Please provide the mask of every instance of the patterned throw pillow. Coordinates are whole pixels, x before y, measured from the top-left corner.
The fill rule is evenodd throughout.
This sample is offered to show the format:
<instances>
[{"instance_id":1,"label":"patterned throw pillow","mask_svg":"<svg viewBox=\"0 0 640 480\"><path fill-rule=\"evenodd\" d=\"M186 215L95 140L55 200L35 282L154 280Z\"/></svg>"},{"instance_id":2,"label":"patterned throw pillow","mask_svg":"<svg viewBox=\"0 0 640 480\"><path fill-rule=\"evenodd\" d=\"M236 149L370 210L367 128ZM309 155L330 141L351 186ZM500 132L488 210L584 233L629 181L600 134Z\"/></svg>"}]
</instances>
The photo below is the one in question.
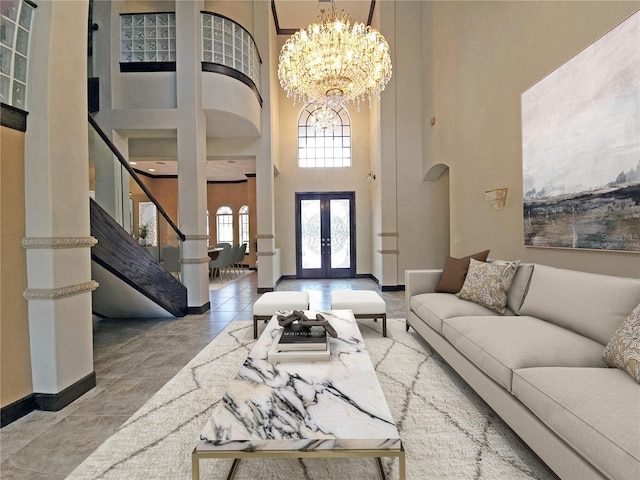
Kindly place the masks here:
<instances>
[{"instance_id":1,"label":"patterned throw pillow","mask_svg":"<svg viewBox=\"0 0 640 480\"><path fill-rule=\"evenodd\" d=\"M624 370L632 376L636 381L640 383L640 303L619 327L605 348L603 356L603 360L609 367L616 367Z\"/></svg>"},{"instance_id":2,"label":"patterned throw pillow","mask_svg":"<svg viewBox=\"0 0 640 480\"><path fill-rule=\"evenodd\" d=\"M512 282L519 264L519 262L492 263L492 264L481 262L471 259L469 269L465 281L461 290L457 295L461 298L482 305L501 314L505 313L505 308L507 300L507 294Z\"/></svg>"}]
</instances>

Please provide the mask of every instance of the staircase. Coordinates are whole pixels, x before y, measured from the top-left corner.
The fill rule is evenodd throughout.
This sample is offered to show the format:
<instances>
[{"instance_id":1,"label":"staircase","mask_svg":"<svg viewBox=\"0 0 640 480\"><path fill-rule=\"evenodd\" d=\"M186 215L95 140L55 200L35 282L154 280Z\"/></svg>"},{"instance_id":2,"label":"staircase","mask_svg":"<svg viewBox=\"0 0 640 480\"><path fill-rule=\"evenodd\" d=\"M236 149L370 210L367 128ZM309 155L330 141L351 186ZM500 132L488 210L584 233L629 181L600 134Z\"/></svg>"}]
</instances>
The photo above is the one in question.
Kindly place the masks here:
<instances>
[{"instance_id":1,"label":"staircase","mask_svg":"<svg viewBox=\"0 0 640 480\"><path fill-rule=\"evenodd\" d=\"M110 318L147 318L180 317L187 315L187 289L151 255L130 236L112 217L95 202L91 199L90 212L90 224L91 234L99 241L91 250L92 268L92 276L100 285L93 293L93 311L95 315Z\"/></svg>"}]
</instances>

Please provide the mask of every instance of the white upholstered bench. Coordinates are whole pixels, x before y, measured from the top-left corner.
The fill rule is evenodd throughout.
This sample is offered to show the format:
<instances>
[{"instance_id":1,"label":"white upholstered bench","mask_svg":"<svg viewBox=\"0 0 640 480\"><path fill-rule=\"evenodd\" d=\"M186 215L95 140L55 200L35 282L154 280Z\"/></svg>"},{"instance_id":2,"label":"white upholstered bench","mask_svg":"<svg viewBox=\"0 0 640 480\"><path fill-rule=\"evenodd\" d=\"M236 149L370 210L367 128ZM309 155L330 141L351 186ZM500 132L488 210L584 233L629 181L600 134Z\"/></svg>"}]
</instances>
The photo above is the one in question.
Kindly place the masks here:
<instances>
[{"instance_id":1,"label":"white upholstered bench","mask_svg":"<svg viewBox=\"0 0 640 480\"><path fill-rule=\"evenodd\" d=\"M331 309L335 310L346 309L352 310L355 318L372 318L376 322L379 317L383 322L383 336L386 337L386 305L384 301L375 291L365 290L341 290L341 291L331 291Z\"/></svg>"},{"instance_id":2,"label":"white upholstered bench","mask_svg":"<svg viewBox=\"0 0 640 480\"><path fill-rule=\"evenodd\" d=\"M309 306L309 294L305 291L301 292L297 291L280 291L278 292L268 292L263 294L253 305L253 320L254 338L257 338L257 328L258 320L268 321L278 310L307 310Z\"/></svg>"}]
</instances>

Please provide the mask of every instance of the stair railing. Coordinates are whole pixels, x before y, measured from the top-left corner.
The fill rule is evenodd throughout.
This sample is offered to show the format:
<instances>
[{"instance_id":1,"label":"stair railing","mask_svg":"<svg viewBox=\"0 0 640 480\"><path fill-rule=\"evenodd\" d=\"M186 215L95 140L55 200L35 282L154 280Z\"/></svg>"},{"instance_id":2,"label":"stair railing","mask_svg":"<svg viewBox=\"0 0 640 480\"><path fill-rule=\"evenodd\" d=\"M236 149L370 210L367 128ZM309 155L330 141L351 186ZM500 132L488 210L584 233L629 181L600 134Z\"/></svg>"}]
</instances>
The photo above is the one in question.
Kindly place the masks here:
<instances>
[{"instance_id":1,"label":"stair railing","mask_svg":"<svg viewBox=\"0 0 640 480\"><path fill-rule=\"evenodd\" d=\"M97 123L93 117L89 114L89 169L91 197L111 216L157 260L178 278L181 272L180 254L185 236L180 230L145 182L131 166L122 154Z\"/></svg>"}]
</instances>

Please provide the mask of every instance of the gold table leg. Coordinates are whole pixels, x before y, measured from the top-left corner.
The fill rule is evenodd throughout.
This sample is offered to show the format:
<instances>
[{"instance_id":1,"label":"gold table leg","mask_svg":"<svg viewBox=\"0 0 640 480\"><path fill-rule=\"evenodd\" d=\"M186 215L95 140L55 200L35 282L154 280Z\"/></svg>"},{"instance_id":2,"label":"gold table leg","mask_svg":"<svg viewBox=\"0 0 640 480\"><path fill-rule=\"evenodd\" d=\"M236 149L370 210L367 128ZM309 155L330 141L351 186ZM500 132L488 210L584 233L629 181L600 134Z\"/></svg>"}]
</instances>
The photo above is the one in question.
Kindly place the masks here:
<instances>
[{"instance_id":1,"label":"gold table leg","mask_svg":"<svg viewBox=\"0 0 640 480\"><path fill-rule=\"evenodd\" d=\"M249 452L239 451L209 452L198 452L197 447L192 454L192 480L199 480L199 464L200 458L214 458L223 459L221 458L234 459L226 478L228 480L233 480L237 472L240 461L244 458L313 458L350 457L375 457L378 471L381 480L386 480L386 476L382 462L382 457L397 457L399 462L399 469L398 476L399 480L406 480L406 463L404 447L401 444L399 452L397 449L394 453L387 451L379 451L365 450L355 451L338 451L332 450L307 452L295 451L279 451Z\"/></svg>"},{"instance_id":2,"label":"gold table leg","mask_svg":"<svg viewBox=\"0 0 640 480\"><path fill-rule=\"evenodd\" d=\"M199 457L197 452L195 448L192 454L192 480L199 480Z\"/></svg>"}]
</instances>

